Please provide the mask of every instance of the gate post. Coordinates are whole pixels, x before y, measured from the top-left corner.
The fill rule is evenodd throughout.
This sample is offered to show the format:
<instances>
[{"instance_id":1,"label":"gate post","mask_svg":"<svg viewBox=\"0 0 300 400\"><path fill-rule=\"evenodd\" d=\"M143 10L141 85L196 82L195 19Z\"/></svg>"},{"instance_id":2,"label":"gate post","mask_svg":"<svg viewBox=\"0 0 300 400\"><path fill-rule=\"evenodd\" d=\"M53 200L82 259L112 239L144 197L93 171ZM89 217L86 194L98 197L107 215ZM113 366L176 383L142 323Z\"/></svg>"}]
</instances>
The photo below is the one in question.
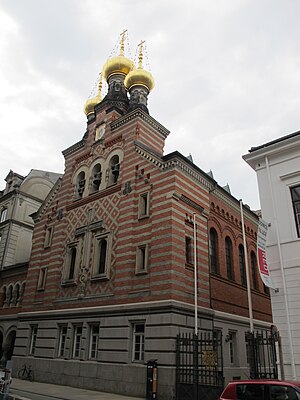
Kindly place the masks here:
<instances>
[{"instance_id":1,"label":"gate post","mask_svg":"<svg viewBox=\"0 0 300 400\"><path fill-rule=\"evenodd\" d=\"M197 400L198 400L198 358L198 336L199 335L195 334L193 336L193 348L194 374L194 399Z\"/></svg>"},{"instance_id":2,"label":"gate post","mask_svg":"<svg viewBox=\"0 0 300 400\"><path fill-rule=\"evenodd\" d=\"M271 325L271 333L275 343L275 354L278 353L280 370L280 378L281 380L285 380L284 365L282 347L282 343L280 334L276 326L275 325ZM276 344L277 342L277 346Z\"/></svg>"}]
</instances>

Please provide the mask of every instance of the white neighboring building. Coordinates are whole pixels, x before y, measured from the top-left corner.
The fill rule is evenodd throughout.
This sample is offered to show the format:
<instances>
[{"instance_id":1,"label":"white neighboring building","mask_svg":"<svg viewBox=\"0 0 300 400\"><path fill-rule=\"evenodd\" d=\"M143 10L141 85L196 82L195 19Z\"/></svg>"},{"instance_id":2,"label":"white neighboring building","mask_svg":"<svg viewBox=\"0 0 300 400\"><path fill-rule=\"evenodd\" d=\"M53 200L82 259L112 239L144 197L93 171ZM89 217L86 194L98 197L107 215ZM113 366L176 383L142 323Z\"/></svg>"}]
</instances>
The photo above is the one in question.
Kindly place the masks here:
<instances>
[{"instance_id":1,"label":"white neighboring building","mask_svg":"<svg viewBox=\"0 0 300 400\"><path fill-rule=\"evenodd\" d=\"M256 171L261 205L262 218L271 225L269 229L267 241L267 260L275 290L271 290L271 298L274 323L279 330L282 338L285 378L300 380L300 131L251 149L248 154L243 156L244 160Z\"/></svg>"}]
</instances>

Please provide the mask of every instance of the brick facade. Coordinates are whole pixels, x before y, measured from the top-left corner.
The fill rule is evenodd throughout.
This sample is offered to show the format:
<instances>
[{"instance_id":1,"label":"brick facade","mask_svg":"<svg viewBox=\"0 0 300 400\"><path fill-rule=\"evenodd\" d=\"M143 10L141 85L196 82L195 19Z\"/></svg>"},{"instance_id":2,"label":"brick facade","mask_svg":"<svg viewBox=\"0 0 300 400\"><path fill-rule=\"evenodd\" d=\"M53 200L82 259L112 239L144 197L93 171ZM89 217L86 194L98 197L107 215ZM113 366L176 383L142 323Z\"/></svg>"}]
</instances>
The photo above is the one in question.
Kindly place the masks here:
<instances>
[{"instance_id":1,"label":"brick facade","mask_svg":"<svg viewBox=\"0 0 300 400\"><path fill-rule=\"evenodd\" d=\"M29 359L38 380L142 396L145 388L145 360L157 358L160 366L160 399L172 399L175 393L176 335L181 332L191 332L194 328L194 214L196 220L198 309L199 329L231 329L235 329L241 339L248 328L247 292L240 280L238 247L242 242L239 202L187 158L176 152L163 156L164 142L170 132L138 105L128 113L128 99L112 92L125 78L116 73L112 78L108 78L108 94L88 116L87 129L82 139L64 151L65 173L53 188L34 218L35 223L30 264L19 322L14 357L14 366L22 365L25 357ZM270 300L260 282L258 288L253 290L253 306L256 326L266 328L271 321ZM255 250L257 215L245 208L248 253ZM211 274L209 248L211 227L215 229L218 239L218 272ZM231 238L234 274L234 280L227 279L224 241L227 236ZM248 370L244 345L240 365L225 369L226 378ZM135 324L142 328L145 342L141 358L136 355ZM94 343L92 326L99 326L99 335ZM97 346L97 352L91 356L91 345Z\"/></svg>"}]
</instances>

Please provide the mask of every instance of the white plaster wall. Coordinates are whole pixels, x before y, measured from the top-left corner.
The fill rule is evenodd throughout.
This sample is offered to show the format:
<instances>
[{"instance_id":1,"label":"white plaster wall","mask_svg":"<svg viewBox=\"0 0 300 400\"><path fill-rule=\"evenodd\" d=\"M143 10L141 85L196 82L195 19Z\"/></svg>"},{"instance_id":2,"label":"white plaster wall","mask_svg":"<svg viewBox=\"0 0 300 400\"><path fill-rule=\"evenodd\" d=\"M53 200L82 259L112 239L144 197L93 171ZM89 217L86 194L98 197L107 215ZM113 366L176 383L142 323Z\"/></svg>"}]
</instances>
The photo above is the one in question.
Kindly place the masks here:
<instances>
[{"instance_id":1,"label":"white plaster wall","mask_svg":"<svg viewBox=\"0 0 300 400\"><path fill-rule=\"evenodd\" d=\"M287 143L284 141L267 147L244 157L248 163L256 170L261 204L262 218L271 225L269 229L267 243L267 259L273 283L278 290L271 290L273 319L279 330L282 338L286 378L293 379L291 363L293 353L296 371L296 378L300 380L300 239L297 234L290 191L290 187L300 184L300 136ZM288 308L292 341L292 353L290 349L290 340L288 328L287 309L284 294L284 279L286 284ZM265 159L267 155L269 166L269 175ZM281 267L279 250L281 251L283 271ZM280 244L278 247L278 239Z\"/></svg>"}]
</instances>

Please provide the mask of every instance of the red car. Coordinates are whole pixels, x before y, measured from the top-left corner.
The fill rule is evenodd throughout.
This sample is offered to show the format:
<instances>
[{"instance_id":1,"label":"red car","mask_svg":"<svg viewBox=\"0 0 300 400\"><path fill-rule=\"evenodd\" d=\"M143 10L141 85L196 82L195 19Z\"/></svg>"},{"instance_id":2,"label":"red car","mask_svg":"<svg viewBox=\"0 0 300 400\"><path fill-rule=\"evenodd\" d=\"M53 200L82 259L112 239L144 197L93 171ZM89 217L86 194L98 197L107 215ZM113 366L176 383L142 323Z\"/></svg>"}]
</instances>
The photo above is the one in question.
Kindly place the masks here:
<instances>
[{"instance_id":1,"label":"red car","mask_svg":"<svg viewBox=\"0 0 300 400\"><path fill-rule=\"evenodd\" d=\"M220 396L219 400L300 400L300 382L292 381L264 380L238 380L227 383L228 384Z\"/></svg>"}]
</instances>

